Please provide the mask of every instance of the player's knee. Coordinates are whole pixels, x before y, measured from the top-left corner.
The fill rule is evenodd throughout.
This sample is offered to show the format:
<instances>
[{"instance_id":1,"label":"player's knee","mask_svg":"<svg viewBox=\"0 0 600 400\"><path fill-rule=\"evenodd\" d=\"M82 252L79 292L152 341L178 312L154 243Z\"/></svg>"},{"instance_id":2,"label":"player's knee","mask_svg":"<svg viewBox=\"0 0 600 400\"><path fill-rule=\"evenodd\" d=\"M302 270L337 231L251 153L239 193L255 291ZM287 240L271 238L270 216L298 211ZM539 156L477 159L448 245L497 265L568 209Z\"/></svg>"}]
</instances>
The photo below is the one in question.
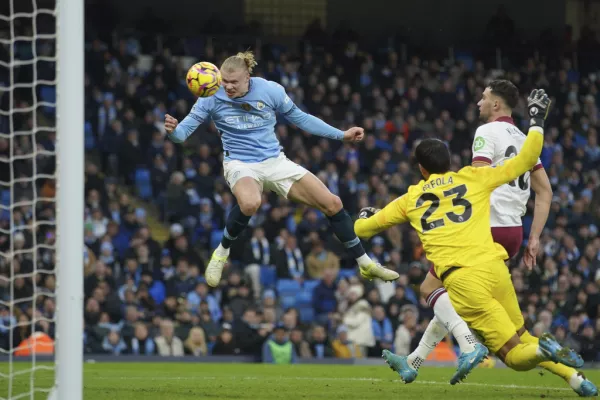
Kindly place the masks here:
<instances>
[{"instance_id":1,"label":"player's knee","mask_svg":"<svg viewBox=\"0 0 600 400\"><path fill-rule=\"evenodd\" d=\"M341 199L337 196L330 193L329 197L326 202L324 202L320 210L328 216L332 216L336 214L341 210L342 210L343 206Z\"/></svg>"},{"instance_id":2,"label":"player's knee","mask_svg":"<svg viewBox=\"0 0 600 400\"><path fill-rule=\"evenodd\" d=\"M260 194L257 196L249 196L239 199L238 202L240 209L244 215L253 216L257 211L261 205L262 200Z\"/></svg>"}]
</instances>

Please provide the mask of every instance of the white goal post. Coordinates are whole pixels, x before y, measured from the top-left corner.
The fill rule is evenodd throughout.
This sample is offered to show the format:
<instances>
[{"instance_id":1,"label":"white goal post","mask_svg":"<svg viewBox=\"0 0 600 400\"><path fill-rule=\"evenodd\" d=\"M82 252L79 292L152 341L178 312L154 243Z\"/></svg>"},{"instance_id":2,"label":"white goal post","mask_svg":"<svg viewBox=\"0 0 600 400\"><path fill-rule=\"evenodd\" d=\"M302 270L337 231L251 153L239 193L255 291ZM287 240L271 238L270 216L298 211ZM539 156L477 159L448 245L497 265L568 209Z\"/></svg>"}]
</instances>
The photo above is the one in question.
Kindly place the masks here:
<instances>
[{"instance_id":1,"label":"white goal post","mask_svg":"<svg viewBox=\"0 0 600 400\"><path fill-rule=\"evenodd\" d=\"M37 399L41 396L61 400L81 400L83 396L83 344L84 186L84 0L8 0L0 4L0 163L1 170L0 181L0 312L4 312L0 327L0 400ZM37 350L42 342L37 339L45 334L47 338L54 334L54 362L41 362ZM56 276L55 290L37 285L49 276ZM39 298L45 299L55 306L39 306ZM56 159L56 170L49 161ZM47 173L48 164L53 168Z\"/></svg>"},{"instance_id":2,"label":"white goal post","mask_svg":"<svg viewBox=\"0 0 600 400\"><path fill-rule=\"evenodd\" d=\"M84 230L83 226L84 212L84 60L84 42L85 38L84 23L84 0L56 0L57 21L57 120L56 124L58 141L57 153L57 314L55 364L56 362L56 392L60 400L82 400L83 394L83 278Z\"/></svg>"}]
</instances>

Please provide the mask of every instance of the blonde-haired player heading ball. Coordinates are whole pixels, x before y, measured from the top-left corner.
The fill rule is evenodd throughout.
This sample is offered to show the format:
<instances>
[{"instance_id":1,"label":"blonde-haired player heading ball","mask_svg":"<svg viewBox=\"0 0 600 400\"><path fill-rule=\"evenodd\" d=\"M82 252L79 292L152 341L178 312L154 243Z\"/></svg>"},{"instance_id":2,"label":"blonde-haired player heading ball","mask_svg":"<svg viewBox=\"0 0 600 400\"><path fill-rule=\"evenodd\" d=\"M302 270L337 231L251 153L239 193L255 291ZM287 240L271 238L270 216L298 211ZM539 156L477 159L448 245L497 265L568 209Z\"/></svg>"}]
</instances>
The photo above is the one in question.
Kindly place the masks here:
<instances>
[{"instance_id":1,"label":"blonde-haired player heading ball","mask_svg":"<svg viewBox=\"0 0 600 400\"><path fill-rule=\"evenodd\" d=\"M400 276L394 271L387 269L370 259L354 231L351 217L345 210L339 197L331 193L323 183L305 168L291 161L285 156L274 130L278 113L302 130L318 136L352 143L362 141L365 131L359 127L352 127L344 132L331 126L319 119L300 110L288 96L281 84L256 77L250 77L256 64L253 53L248 51L226 58L220 69L223 84L213 96L198 99L187 116L180 123L168 113L165 117L165 128L171 141L182 143L206 120L212 119L221 136L224 153L223 165L225 178L237 201L228 216L221 243L213 253L205 272L205 277L209 286L216 287L220 284L223 269L228 259L232 242L237 239L261 205L263 191L267 190L296 202L317 208L326 215L335 234L358 264L361 276L367 279L395 280Z\"/></svg>"},{"instance_id":2,"label":"blonde-haired player heading ball","mask_svg":"<svg viewBox=\"0 0 600 400\"><path fill-rule=\"evenodd\" d=\"M415 154L424 179L416 185L410 186L407 193L369 217L367 211L355 222L355 231L360 238L368 238L394 225L408 222L417 230L427 257L435 265L435 272L441 279L456 313L482 338L484 344L511 368L518 371L532 370L540 363L549 360L575 367L583 366L582 358L570 349L564 348L549 334L544 334L537 343L523 343L511 318L519 309L517 298L508 270L503 261L509 257L504 247L494 242L490 228L490 196L496 188L515 179L535 166L543 145L543 126L549 110L550 100L543 90L534 90L528 99L528 109L530 117L530 130L519 155L496 167L466 167L455 173L450 171L450 155L445 143L435 139L426 139L418 145ZM451 380L453 384L463 379L480 358L460 354L458 372ZM406 382L406 357L397 356L386 350L383 354L384 359Z\"/></svg>"}]
</instances>

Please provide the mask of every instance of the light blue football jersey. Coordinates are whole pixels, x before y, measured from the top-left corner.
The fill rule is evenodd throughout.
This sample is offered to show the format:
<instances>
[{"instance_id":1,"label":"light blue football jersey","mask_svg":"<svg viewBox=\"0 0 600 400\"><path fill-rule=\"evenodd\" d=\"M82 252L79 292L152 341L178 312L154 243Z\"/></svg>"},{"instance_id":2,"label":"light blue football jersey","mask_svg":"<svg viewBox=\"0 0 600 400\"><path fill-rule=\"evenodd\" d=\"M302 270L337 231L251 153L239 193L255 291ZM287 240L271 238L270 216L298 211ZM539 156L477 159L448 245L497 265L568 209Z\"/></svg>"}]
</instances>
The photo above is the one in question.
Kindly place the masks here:
<instances>
[{"instance_id":1,"label":"light blue football jersey","mask_svg":"<svg viewBox=\"0 0 600 400\"><path fill-rule=\"evenodd\" d=\"M223 87L213 96L206 98L198 98L189 114L180 122L175 130L168 136L175 142L183 142L195 131L198 126L209 118L212 119L221 135L226 160L239 160L245 162L259 162L278 156L282 149L275 132L276 118L276 113L280 113L288 120L307 132L328 138L342 140L344 135L341 130L334 128L317 118L301 111L287 95L283 87L278 83L260 78L254 77L250 79L249 90L243 97L231 99L227 96Z\"/></svg>"}]
</instances>

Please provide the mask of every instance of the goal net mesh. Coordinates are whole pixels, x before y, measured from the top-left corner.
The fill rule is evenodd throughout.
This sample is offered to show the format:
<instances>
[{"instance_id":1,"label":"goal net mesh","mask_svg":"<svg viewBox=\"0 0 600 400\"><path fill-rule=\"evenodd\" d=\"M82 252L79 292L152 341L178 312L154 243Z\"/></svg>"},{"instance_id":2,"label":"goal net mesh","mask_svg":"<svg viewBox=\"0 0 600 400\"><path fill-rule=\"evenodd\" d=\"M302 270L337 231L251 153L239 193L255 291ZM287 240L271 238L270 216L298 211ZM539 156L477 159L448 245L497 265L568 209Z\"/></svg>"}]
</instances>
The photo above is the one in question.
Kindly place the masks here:
<instances>
[{"instance_id":1,"label":"goal net mesh","mask_svg":"<svg viewBox=\"0 0 600 400\"><path fill-rule=\"evenodd\" d=\"M0 399L45 398L54 383L54 363L40 361L40 355L53 355L55 334L56 238L55 168L56 164L55 150L57 135L55 127L56 67L56 5L54 0L0 0L0 271Z\"/></svg>"}]
</instances>

